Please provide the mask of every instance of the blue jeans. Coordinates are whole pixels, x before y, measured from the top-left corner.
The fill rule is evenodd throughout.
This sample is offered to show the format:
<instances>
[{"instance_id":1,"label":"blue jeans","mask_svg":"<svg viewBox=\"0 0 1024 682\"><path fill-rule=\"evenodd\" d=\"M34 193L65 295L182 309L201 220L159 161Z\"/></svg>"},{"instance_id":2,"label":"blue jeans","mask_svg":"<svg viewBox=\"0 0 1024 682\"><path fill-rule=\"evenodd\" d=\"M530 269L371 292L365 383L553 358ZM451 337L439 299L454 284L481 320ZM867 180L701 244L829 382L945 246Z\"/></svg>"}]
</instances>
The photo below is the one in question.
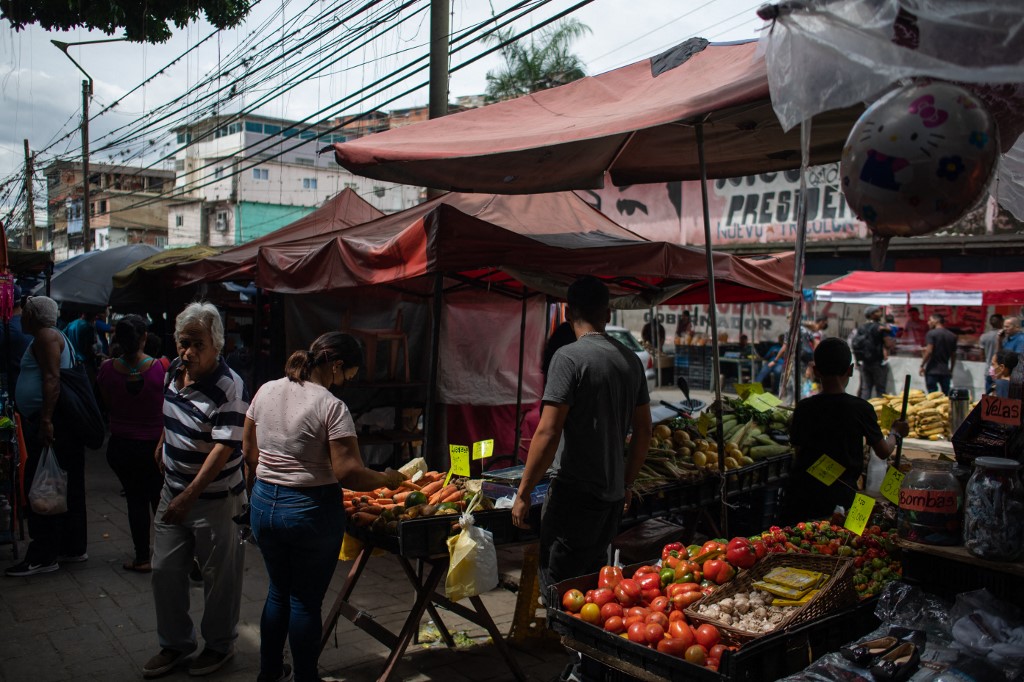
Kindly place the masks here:
<instances>
[{"instance_id":1,"label":"blue jeans","mask_svg":"<svg viewBox=\"0 0 1024 682\"><path fill-rule=\"evenodd\" d=\"M779 361L773 367L765 362L754 381L761 384L766 391L770 390L777 394L780 392L780 386L782 375L786 363ZM770 389L765 383L770 374L773 378L773 385Z\"/></svg>"},{"instance_id":2,"label":"blue jeans","mask_svg":"<svg viewBox=\"0 0 1024 682\"><path fill-rule=\"evenodd\" d=\"M283 650L286 638L290 641L296 682L315 681L319 679L317 667L322 626L321 608L323 599L339 559L345 523L341 490L337 484L305 488L294 488L268 483L257 479L253 489L250 517L254 536L262 552L269 578L269 589L261 619L261 643L260 656L261 672L277 674L283 666Z\"/></svg>"}]
</instances>

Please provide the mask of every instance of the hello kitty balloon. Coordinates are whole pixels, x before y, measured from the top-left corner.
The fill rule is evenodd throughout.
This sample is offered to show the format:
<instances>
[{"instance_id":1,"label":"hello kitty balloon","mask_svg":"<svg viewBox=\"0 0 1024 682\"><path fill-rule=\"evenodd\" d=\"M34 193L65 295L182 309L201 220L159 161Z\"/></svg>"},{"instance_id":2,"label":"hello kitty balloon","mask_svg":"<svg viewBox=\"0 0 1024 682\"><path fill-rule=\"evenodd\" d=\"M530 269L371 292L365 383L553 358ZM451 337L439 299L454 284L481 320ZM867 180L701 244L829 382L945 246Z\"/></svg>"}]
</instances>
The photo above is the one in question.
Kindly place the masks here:
<instances>
[{"instance_id":1,"label":"hello kitty balloon","mask_svg":"<svg viewBox=\"0 0 1024 682\"><path fill-rule=\"evenodd\" d=\"M841 157L840 172L843 191L849 205L875 234L872 258L874 266L880 269L890 237L922 235L953 223L977 203L984 193L994 172L998 149L996 130L992 118L980 100L962 88L943 82L932 82L904 87L885 95L867 109L851 130Z\"/></svg>"}]
</instances>

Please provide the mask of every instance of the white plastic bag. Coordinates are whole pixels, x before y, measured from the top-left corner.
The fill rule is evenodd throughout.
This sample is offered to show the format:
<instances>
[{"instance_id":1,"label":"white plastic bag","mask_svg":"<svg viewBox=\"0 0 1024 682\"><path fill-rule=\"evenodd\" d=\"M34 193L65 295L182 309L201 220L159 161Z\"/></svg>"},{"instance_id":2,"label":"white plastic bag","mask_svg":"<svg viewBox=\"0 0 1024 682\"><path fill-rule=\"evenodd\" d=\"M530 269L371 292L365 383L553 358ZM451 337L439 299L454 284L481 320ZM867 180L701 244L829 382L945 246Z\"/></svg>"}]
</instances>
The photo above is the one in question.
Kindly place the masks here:
<instances>
[{"instance_id":1,"label":"white plastic bag","mask_svg":"<svg viewBox=\"0 0 1024 682\"><path fill-rule=\"evenodd\" d=\"M475 526L472 511L483 496L477 495L474 501L460 519L462 530L459 535L448 540L450 563L446 583L446 596L454 601L479 595L495 588L498 582L497 558L492 533Z\"/></svg>"},{"instance_id":2,"label":"white plastic bag","mask_svg":"<svg viewBox=\"0 0 1024 682\"><path fill-rule=\"evenodd\" d=\"M31 507L34 512L41 515L55 515L67 512L67 473L60 467L52 447L48 445L43 452L29 491L28 496Z\"/></svg>"}]
</instances>

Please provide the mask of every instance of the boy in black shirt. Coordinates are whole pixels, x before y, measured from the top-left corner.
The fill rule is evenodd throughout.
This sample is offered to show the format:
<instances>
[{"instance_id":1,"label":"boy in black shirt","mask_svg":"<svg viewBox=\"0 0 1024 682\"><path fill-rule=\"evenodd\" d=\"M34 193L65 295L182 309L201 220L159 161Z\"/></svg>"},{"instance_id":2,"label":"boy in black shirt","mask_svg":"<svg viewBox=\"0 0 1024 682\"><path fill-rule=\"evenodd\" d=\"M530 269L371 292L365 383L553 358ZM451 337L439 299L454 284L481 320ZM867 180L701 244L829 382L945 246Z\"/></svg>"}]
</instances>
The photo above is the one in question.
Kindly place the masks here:
<instances>
[{"instance_id":1,"label":"boy in black shirt","mask_svg":"<svg viewBox=\"0 0 1024 682\"><path fill-rule=\"evenodd\" d=\"M791 427L791 441L797 453L783 508L783 523L789 523L830 517L837 505L849 509L864 467L863 446L865 439L879 458L886 459L895 451L897 438L907 435L909 429L906 421L896 421L888 437L883 437L871 403L845 392L853 370L853 356L845 341L834 337L823 339L814 352L814 370L821 387L820 394L802 400L795 409ZM839 479L829 487L806 472L822 455L827 455L845 468Z\"/></svg>"}]
</instances>

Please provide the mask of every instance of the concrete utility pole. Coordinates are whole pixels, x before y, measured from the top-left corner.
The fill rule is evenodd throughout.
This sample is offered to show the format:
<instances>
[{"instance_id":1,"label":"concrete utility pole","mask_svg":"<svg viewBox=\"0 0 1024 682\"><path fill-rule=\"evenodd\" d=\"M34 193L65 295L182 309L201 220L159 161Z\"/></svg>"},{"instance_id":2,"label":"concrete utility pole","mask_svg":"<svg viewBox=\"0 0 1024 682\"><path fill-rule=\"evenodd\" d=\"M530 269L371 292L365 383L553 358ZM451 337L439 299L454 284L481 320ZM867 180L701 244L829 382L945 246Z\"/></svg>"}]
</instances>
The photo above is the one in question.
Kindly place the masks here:
<instances>
[{"instance_id":1,"label":"concrete utility pole","mask_svg":"<svg viewBox=\"0 0 1024 682\"><path fill-rule=\"evenodd\" d=\"M444 117L448 112L449 84L448 58L449 48L449 20L450 4L449 0L431 0L430 46L429 63L429 119ZM428 187L427 194L428 200L441 195L442 191Z\"/></svg>"},{"instance_id":2,"label":"concrete utility pole","mask_svg":"<svg viewBox=\"0 0 1024 682\"><path fill-rule=\"evenodd\" d=\"M28 244L25 244L25 238L22 239L22 244L33 251L36 247L35 220L33 186L33 161L30 152L29 141L24 138L25 170L25 190L28 204L25 219Z\"/></svg>"},{"instance_id":3,"label":"concrete utility pole","mask_svg":"<svg viewBox=\"0 0 1024 682\"><path fill-rule=\"evenodd\" d=\"M91 248L90 201L89 172L89 100L91 96L91 80L82 80L83 94L82 143L83 191L82 222L83 246L85 252L89 252Z\"/></svg>"}]
</instances>

